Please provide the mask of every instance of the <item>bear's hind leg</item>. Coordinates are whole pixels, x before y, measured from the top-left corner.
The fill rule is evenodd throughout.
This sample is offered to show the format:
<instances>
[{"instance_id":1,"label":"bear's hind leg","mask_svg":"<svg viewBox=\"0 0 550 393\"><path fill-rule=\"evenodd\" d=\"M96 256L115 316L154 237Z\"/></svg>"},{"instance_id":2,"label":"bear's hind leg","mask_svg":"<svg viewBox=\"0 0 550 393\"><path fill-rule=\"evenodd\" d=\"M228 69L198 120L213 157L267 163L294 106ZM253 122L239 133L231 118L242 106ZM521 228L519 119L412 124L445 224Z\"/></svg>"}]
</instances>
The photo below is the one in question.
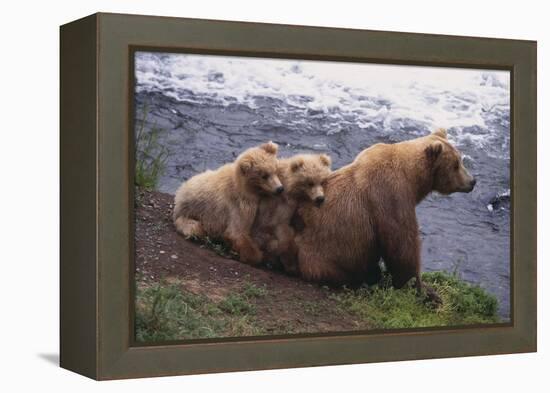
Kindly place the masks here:
<instances>
[{"instance_id":1,"label":"bear's hind leg","mask_svg":"<svg viewBox=\"0 0 550 393\"><path fill-rule=\"evenodd\" d=\"M427 300L436 304L440 304L441 300L434 289L422 283L420 272L421 260L421 245L418 233L418 226L415 213L412 207L409 214L405 214L409 209L402 210L399 219L395 219L390 215L386 215L384 222L380 224L380 241L383 251L383 258L386 266L392 277L392 283L395 288L401 288L410 281L413 277L416 278L416 287L418 296L422 296L422 288L426 288Z\"/></svg>"},{"instance_id":2,"label":"bear's hind leg","mask_svg":"<svg viewBox=\"0 0 550 393\"><path fill-rule=\"evenodd\" d=\"M199 221L180 216L174 222L176 228L179 233L186 237L203 237L206 235Z\"/></svg>"}]
</instances>

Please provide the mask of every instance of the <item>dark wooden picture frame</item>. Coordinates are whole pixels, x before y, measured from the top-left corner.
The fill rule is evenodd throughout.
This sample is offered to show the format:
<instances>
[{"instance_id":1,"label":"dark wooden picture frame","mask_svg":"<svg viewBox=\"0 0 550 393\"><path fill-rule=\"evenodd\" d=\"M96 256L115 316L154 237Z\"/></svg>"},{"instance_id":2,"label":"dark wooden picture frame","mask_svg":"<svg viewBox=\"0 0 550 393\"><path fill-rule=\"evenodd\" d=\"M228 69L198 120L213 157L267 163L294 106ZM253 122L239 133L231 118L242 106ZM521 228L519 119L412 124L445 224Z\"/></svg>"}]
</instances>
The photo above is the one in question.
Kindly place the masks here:
<instances>
[{"instance_id":1,"label":"dark wooden picture frame","mask_svg":"<svg viewBox=\"0 0 550 393\"><path fill-rule=\"evenodd\" d=\"M61 269L60 317L61 335L60 362L62 367L96 379L110 379L387 361L528 352L536 351L536 42L527 41L233 22L99 13L61 26ZM512 249L511 254L511 322L483 327L417 329L310 335L253 337L195 341L175 344L137 346L133 337L133 169L132 100L129 94L133 76L132 54L136 49L154 47L174 52L393 64L499 69L511 71L511 212Z\"/></svg>"}]
</instances>

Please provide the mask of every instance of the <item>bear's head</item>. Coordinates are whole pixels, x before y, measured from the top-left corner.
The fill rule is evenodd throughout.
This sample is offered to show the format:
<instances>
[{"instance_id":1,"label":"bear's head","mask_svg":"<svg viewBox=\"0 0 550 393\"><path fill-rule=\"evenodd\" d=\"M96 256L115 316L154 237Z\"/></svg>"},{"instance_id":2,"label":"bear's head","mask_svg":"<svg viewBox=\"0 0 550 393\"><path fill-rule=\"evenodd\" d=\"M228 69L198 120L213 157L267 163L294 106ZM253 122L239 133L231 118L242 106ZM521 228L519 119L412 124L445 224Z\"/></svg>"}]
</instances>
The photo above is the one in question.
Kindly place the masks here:
<instances>
[{"instance_id":1,"label":"bear's head","mask_svg":"<svg viewBox=\"0 0 550 393\"><path fill-rule=\"evenodd\" d=\"M470 174L464 166L460 152L447 140L446 130L440 129L431 134L428 138L428 145L424 150L428 164L431 167L433 175L433 184L432 189L442 194L447 195L456 192L462 192L467 193L472 191L476 183L476 179Z\"/></svg>"},{"instance_id":2,"label":"bear's head","mask_svg":"<svg viewBox=\"0 0 550 393\"><path fill-rule=\"evenodd\" d=\"M289 159L289 173L287 181L288 192L298 199L312 200L318 207L325 201L324 186L325 182L331 172L331 160L329 156L325 154L306 154L293 157Z\"/></svg>"},{"instance_id":3,"label":"bear's head","mask_svg":"<svg viewBox=\"0 0 550 393\"><path fill-rule=\"evenodd\" d=\"M247 150L238 157L236 161L239 175L243 178L246 184L255 191L261 194L280 194L285 190L277 174L278 164L277 156L278 145L272 142L268 142L257 147L251 148Z\"/></svg>"}]
</instances>

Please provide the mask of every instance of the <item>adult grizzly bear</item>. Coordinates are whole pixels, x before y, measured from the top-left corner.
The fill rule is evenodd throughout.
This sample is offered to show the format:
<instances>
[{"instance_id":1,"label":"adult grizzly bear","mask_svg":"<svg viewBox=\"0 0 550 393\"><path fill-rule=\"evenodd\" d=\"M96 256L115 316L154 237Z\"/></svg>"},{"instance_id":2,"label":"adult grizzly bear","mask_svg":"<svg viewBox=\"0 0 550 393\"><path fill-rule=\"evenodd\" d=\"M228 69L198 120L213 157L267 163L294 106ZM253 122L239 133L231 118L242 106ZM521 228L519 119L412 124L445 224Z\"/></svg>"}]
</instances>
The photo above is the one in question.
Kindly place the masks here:
<instances>
[{"instance_id":1,"label":"adult grizzly bear","mask_svg":"<svg viewBox=\"0 0 550 393\"><path fill-rule=\"evenodd\" d=\"M445 130L439 130L427 136L395 144L377 144L361 152L352 163L332 173L327 180L325 187L326 202L319 208L305 206L299 209L299 216L304 226L295 239L298 250L299 272L305 279L336 284L368 282L377 282L381 275L379 260L383 259L396 288L400 288L415 276L419 294L423 285L420 279L421 250L415 206L433 190L443 194L472 191L476 182L463 165L460 153L448 142ZM428 296L437 302L438 296L428 287Z\"/></svg>"},{"instance_id":2,"label":"adult grizzly bear","mask_svg":"<svg viewBox=\"0 0 550 393\"><path fill-rule=\"evenodd\" d=\"M285 190L277 175L278 162L276 156L278 148L276 144L270 142L244 151L233 163L227 164L213 171L209 170L193 177L182 184L176 192L173 216L174 223L178 232L187 237L194 236L201 237L208 236L222 239L229 243L234 250L238 252L242 262L253 264L261 262L263 255L257 244L253 240L251 236L251 229L255 219L259 203L261 197L270 194L280 194Z\"/></svg>"}]
</instances>

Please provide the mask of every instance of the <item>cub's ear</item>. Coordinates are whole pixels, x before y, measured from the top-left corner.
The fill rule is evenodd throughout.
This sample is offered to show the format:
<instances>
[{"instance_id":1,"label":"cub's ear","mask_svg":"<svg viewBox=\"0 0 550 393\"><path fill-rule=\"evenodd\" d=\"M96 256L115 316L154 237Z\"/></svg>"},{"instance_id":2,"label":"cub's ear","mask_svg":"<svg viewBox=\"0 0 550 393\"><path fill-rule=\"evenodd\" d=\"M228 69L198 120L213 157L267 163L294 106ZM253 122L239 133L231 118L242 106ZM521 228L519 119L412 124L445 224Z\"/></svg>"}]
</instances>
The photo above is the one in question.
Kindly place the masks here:
<instances>
[{"instance_id":1,"label":"cub's ear","mask_svg":"<svg viewBox=\"0 0 550 393\"><path fill-rule=\"evenodd\" d=\"M442 138L447 139L447 133L446 129L442 128L440 128L436 130L431 134L438 136Z\"/></svg>"},{"instance_id":2,"label":"cub's ear","mask_svg":"<svg viewBox=\"0 0 550 393\"><path fill-rule=\"evenodd\" d=\"M291 164L291 171L294 172L298 171L300 169L304 166L304 161L302 158L298 158L298 159L293 160Z\"/></svg>"},{"instance_id":3,"label":"cub's ear","mask_svg":"<svg viewBox=\"0 0 550 393\"><path fill-rule=\"evenodd\" d=\"M322 164L328 167L332 166L331 165L331 157L326 154L321 154L319 157Z\"/></svg>"},{"instance_id":4,"label":"cub's ear","mask_svg":"<svg viewBox=\"0 0 550 393\"><path fill-rule=\"evenodd\" d=\"M260 145L260 148L267 152L267 153L275 155L276 154L277 154L278 149L278 145L271 141L264 144Z\"/></svg>"},{"instance_id":5,"label":"cub's ear","mask_svg":"<svg viewBox=\"0 0 550 393\"><path fill-rule=\"evenodd\" d=\"M435 162L440 155L443 149L443 144L440 142L434 142L425 148L425 152L427 157L431 162Z\"/></svg>"},{"instance_id":6,"label":"cub's ear","mask_svg":"<svg viewBox=\"0 0 550 393\"><path fill-rule=\"evenodd\" d=\"M244 158L240 160L238 164L240 170L242 174L246 174L252 169L253 165L252 161L250 159Z\"/></svg>"}]
</instances>

